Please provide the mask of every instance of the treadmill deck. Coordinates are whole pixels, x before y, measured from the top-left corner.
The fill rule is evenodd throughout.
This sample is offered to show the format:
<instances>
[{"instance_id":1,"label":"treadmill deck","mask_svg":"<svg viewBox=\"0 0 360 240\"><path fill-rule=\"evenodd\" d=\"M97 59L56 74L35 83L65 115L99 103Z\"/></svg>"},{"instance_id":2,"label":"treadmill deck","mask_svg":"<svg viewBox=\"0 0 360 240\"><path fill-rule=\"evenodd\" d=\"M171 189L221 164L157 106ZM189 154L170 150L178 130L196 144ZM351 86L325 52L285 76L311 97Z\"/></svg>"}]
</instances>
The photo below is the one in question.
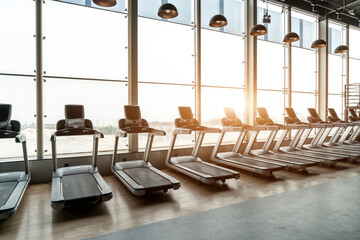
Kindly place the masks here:
<instances>
[{"instance_id":1,"label":"treadmill deck","mask_svg":"<svg viewBox=\"0 0 360 240\"><path fill-rule=\"evenodd\" d=\"M172 187L172 183L170 181L158 174L146 167L139 167L135 168L131 168L122 170L132 179L137 183L145 188L149 188L147 189L161 187L165 186Z\"/></svg>"},{"instance_id":2,"label":"treadmill deck","mask_svg":"<svg viewBox=\"0 0 360 240\"><path fill-rule=\"evenodd\" d=\"M91 173L84 173L82 174L70 175L66 175L62 177L62 185L64 200L67 201L78 200L86 198L97 197L101 197L101 192L95 179L92 175Z\"/></svg>"}]
</instances>

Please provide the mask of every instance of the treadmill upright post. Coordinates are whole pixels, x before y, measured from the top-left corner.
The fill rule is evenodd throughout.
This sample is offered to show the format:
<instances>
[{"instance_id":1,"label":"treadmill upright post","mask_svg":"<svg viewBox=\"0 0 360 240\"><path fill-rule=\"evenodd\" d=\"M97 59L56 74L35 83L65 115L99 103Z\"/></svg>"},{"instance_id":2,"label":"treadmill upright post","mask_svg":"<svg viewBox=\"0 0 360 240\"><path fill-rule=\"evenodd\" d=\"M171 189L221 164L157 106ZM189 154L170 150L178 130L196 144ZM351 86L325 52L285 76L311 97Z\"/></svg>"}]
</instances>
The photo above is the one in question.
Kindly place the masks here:
<instances>
[{"instance_id":1,"label":"treadmill upright post","mask_svg":"<svg viewBox=\"0 0 360 240\"><path fill-rule=\"evenodd\" d=\"M95 134L93 137L93 165L95 169L97 167L98 151L98 145L99 139L97 135Z\"/></svg>"},{"instance_id":2,"label":"treadmill upright post","mask_svg":"<svg viewBox=\"0 0 360 240\"><path fill-rule=\"evenodd\" d=\"M52 151L52 155L53 169L52 169L54 173L57 169L57 161L56 146L56 137L54 132L51 137L51 143Z\"/></svg>"}]
</instances>

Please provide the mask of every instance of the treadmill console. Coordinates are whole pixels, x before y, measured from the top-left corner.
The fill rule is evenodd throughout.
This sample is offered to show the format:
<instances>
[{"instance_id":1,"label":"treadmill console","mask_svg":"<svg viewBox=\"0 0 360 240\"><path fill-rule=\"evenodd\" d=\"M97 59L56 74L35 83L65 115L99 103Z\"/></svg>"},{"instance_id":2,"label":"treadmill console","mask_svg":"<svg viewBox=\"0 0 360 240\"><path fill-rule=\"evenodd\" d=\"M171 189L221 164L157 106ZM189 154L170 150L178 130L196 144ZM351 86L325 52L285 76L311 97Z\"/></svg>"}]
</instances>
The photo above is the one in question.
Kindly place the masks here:
<instances>
[{"instance_id":1,"label":"treadmill console","mask_svg":"<svg viewBox=\"0 0 360 240\"><path fill-rule=\"evenodd\" d=\"M225 107L224 110L226 117L221 119L222 126L225 127L242 127L244 125L240 119L237 116L234 109L232 108Z\"/></svg>"},{"instance_id":2,"label":"treadmill console","mask_svg":"<svg viewBox=\"0 0 360 240\"><path fill-rule=\"evenodd\" d=\"M353 109L348 109L349 115L350 113L349 119L353 122L360 121L360 119L357 115L355 110Z\"/></svg>"},{"instance_id":3,"label":"treadmill console","mask_svg":"<svg viewBox=\"0 0 360 240\"><path fill-rule=\"evenodd\" d=\"M257 110L259 117L256 117L255 120L256 125L261 125L276 126L280 125L273 122L271 118L269 118L269 116L266 109L267 108L259 107L258 106Z\"/></svg>"},{"instance_id":4,"label":"treadmill console","mask_svg":"<svg viewBox=\"0 0 360 240\"><path fill-rule=\"evenodd\" d=\"M125 118L119 120L119 128L124 131L128 133L142 133L151 132L155 129L149 127L149 126L148 122L144 119L141 118L141 114L140 107L136 105L125 105L124 108Z\"/></svg>"},{"instance_id":5,"label":"treadmill console","mask_svg":"<svg viewBox=\"0 0 360 240\"><path fill-rule=\"evenodd\" d=\"M328 118L329 122L343 122L345 121L341 121L341 120L338 116L335 110L336 109L330 108L328 110L329 114Z\"/></svg>"},{"instance_id":6,"label":"treadmill console","mask_svg":"<svg viewBox=\"0 0 360 240\"><path fill-rule=\"evenodd\" d=\"M298 119L295 112L293 108L289 107L288 107L286 108L285 109L288 116L285 117L284 120L285 118L285 123L288 124L305 124L299 120L301 119Z\"/></svg>"},{"instance_id":7,"label":"treadmill console","mask_svg":"<svg viewBox=\"0 0 360 240\"><path fill-rule=\"evenodd\" d=\"M11 120L12 105L8 104L0 104L0 138L12 138L16 137L21 130L21 126L20 122L15 120Z\"/></svg>"},{"instance_id":8,"label":"treadmill console","mask_svg":"<svg viewBox=\"0 0 360 240\"><path fill-rule=\"evenodd\" d=\"M185 128L195 130L200 130L200 128L202 128L198 120L194 118L191 108L187 106L182 106L178 107L180 118L176 118L175 121L175 126L178 128Z\"/></svg>"},{"instance_id":9,"label":"treadmill console","mask_svg":"<svg viewBox=\"0 0 360 240\"><path fill-rule=\"evenodd\" d=\"M307 117L308 121L311 123L327 123L323 121L322 121L318 114L314 108L308 108L308 113L309 111L310 116Z\"/></svg>"},{"instance_id":10,"label":"treadmill console","mask_svg":"<svg viewBox=\"0 0 360 240\"><path fill-rule=\"evenodd\" d=\"M93 129L93 125L90 119L85 119L84 106L82 105L65 105L65 119L62 119L58 121L56 127L57 131L62 130L69 130L78 131L74 129Z\"/></svg>"}]
</instances>

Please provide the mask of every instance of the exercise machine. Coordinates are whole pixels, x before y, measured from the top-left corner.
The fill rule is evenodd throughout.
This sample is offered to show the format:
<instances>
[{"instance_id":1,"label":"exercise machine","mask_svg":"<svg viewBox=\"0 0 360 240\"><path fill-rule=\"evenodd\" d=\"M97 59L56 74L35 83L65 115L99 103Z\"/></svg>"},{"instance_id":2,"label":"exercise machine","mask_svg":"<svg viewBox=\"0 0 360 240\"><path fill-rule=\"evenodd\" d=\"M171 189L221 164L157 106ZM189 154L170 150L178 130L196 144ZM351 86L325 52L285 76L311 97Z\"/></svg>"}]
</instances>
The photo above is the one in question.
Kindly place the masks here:
<instances>
[{"instance_id":1,"label":"exercise machine","mask_svg":"<svg viewBox=\"0 0 360 240\"><path fill-rule=\"evenodd\" d=\"M57 121L56 132L53 133L51 137L53 170L51 196L51 206L56 209L61 209L69 205L86 202L98 202L107 201L112 198L112 192L98 171L97 166L98 145L99 139L105 137L102 133L94 129L91 120L85 119L84 106L80 105L65 105L65 119ZM74 136L89 136L93 135L93 156L91 165L81 165L58 168L57 164L56 141L57 137Z\"/></svg>"},{"instance_id":2,"label":"exercise machine","mask_svg":"<svg viewBox=\"0 0 360 240\"><path fill-rule=\"evenodd\" d=\"M215 181L220 180L223 182L227 179L233 178L238 179L240 176L239 172L235 171L209 163L201 160L198 156L205 133L221 133L220 129L201 126L198 120L194 118L192 111L190 107L179 107L180 118L175 119L175 130L174 130L166 160L166 165L170 168L189 176L203 183L208 184L214 183ZM175 143L178 134L190 134L194 131L199 132L191 156L172 156Z\"/></svg>"},{"instance_id":3,"label":"exercise machine","mask_svg":"<svg viewBox=\"0 0 360 240\"><path fill-rule=\"evenodd\" d=\"M127 105L124 106L125 118L119 120L119 126L120 130L117 131L115 138L115 145L112 160L112 171L115 175L135 196L143 196L147 193L154 191L162 190L166 192L170 189L176 190L180 188L180 182L174 178L153 167L149 161L150 154L154 136L163 136L167 133L163 131L150 128L147 121L141 117L140 106L133 106ZM148 137L143 160L136 160L116 162L116 158L119 139L121 137L127 137L128 134L137 134L139 133L148 133Z\"/></svg>"},{"instance_id":4,"label":"exercise machine","mask_svg":"<svg viewBox=\"0 0 360 240\"><path fill-rule=\"evenodd\" d=\"M20 122L15 120L11 120L12 105L8 104L0 104L0 139L15 139L15 143L21 143L23 152L24 164L25 167L23 171L4 172L0 173L0 220L6 219L15 214L18 208L22 198L29 183L31 178L29 170L29 164L28 160L25 135L21 133L21 126Z\"/></svg>"},{"instance_id":5,"label":"exercise machine","mask_svg":"<svg viewBox=\"0 0 360 240\"><path fill-rule=\"evenodd\" d=\"M221 133L218 139L211 156L211 160L215 162L234 167L256 173L263 175L272 176L274 171L285 170L286 164L266 162L263 158L257 157L244 156L239 153L242 144L247 134L252 131L266 130L266 127L258 126L252 126L243 124L236 114L233 108L224 108L225 113L226 117L221 119L222 126ZM237 139L231 152L219 152L224 137L227 132L238 132L239 135Z\"/></svg>"}]
</instances>

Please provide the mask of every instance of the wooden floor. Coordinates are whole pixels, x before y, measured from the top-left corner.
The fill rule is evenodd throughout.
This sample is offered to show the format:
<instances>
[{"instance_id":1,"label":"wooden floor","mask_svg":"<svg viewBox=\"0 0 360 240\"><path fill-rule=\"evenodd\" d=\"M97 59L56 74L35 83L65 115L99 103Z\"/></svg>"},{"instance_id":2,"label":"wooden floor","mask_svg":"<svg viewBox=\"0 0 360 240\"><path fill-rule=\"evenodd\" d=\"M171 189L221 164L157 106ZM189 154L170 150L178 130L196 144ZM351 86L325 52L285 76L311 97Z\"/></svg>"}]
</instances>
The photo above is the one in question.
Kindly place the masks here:
<instances>
[{"instance_id":1,"label":"wooden floor","mask_svg":"<svg viewBox=\"0 0 360 240\"><path fill-rule=\"evenodd\" d=\"M182 185L180 189L166 193L158 192L145 197L135 197L113 176L104 177L112 190L114 197L110 201L93 206L61 210L53 210L50 205L50 197L51 183L35 184L31 185L26 192L16 215L5 221L0 222L0 239L80 239L100 235L133 227L178 217L233 204L297 189L322 183L341 178L351 177L360 174L360 165L353 163L339 163L337 167L309 167L309 173L290 172L282 171L275 173L277 179L255 176L245 172L241 172L241 177L237 180L227 180L225 184L219 183L208 185L201 185L186 176L165 169L165 172L181 181Z\"/></svg>"}]
</instances>

